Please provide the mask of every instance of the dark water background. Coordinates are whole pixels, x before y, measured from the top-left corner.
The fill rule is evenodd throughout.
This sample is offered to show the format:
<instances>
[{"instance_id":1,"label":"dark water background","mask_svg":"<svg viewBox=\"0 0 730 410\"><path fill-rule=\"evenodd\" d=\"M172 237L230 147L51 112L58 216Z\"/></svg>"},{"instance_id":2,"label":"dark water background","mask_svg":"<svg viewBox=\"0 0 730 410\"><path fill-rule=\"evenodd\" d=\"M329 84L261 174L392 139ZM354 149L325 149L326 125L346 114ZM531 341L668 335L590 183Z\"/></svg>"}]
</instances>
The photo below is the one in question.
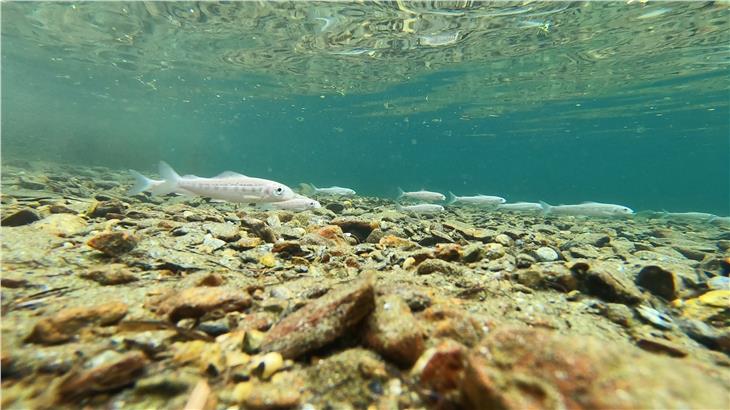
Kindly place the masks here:
<instances>
[{"instance_id":1,"label":"dark water background","mask_svg":"<svg viewBox=\"0 0 730 410\"><path fill-rule=\"evenodd\" d=\"M22 50L37 45L37 41L13 35L5 12L2 65L2 160L29 159L155 172L157 160L165 159L182 174L214 175L226 169L281 181L293 186L300 182L351 187L364 195L393 197L398 186L406 190L427 189L464 195L477 193L503 196L511 202L543 200L552 204L592 201L619 203L639 210L698 211L730 216L730 58L725 57L708 70L685 70L614 86L613 92L591 93L590 82L569 77L541 78L537 60L521 57L536 68L531 83L515 81L504 86L514 95L505 103L502 91L485 88L484 93L462 100L460 94L478 70L494 70L488 66L453 65L396 81L378 89L344 93L287 91L282 82L312 82L312 74L277 79L246 72L218 77L183 66L157 73L148 70L143 76L123 68L48 57L65 55L61 48L48 55ZM565 98L540 98L546 86L555 89L581 87L585 92ZM494 115L464 115L470 106L491 107L502 106ZM434 94L440 99L432 109L425 110ZM510 75L511 64L501 64L504 75ZM262 93L268 88L282 91ZM637 64L636 72L647 69Z\"/></svg>"}]
</instances>

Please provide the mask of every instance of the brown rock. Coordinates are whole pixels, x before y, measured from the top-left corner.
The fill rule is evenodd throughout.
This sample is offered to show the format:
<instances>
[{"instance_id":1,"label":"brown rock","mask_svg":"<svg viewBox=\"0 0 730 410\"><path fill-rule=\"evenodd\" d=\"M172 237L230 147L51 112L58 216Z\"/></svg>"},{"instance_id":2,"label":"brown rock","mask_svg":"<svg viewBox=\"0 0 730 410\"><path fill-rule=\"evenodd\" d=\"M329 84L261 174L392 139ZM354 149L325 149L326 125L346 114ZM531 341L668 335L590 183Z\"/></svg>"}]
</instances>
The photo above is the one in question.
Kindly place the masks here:
<instances>
[{"instance_id":1,"label":"brown rock","mask_svg":"<svg viewBox=\"0 0 730 410\"><path fill-rule=\"evenodd\" d=\"M668 408L726 408L728 403L728 397L718 375L694 362L683 361L647 353L627 345L611 344L591 337L562 335L556 332L532 328L502 328L493 332L478 346L469 351L462 389L468 405L478 408L515 409L533 408L596 409Z\"/></svg>"},{"instance_id":2,"label":"brown rock","mask_svg":"<svg viewBox=\"0 0 730 410\"><path fill-rule=\"evenodd\" d=\"M174 323L186 318L190 318L199 319L204 316L216 312L221 312L242 311L251 306L252 302L251 297L242 291L217 287L209 287L205 286L185 289L181 291L176 290L162 297L156 310L159 315L167 315L170 321Z\"/></svg>"},{"instance_id":3,"label":"brown rock","mask_svg":"<svg viewBox=\"0 0 730 410\"><path fill-rule=\"evenodd\" d=\"M436 272L441 273L447 275L459 275L463 273L465 269L460 266L443 260L437 259L427 259L418 265L417 272L419 275L430 274Z\"/></svg>"},{"instance_id":4,"label":"brown rock","mask_svg":"<svg viewBox=\"0 0 730 410\"><path fill-rule=\"evenodd\" d=\"M124 264L112 264L87 271L80 274L81 277L92 280L102 285L115 285L127 283L139 280Z\"/></svg>"},{"instance_id":5,"label":"brown rock","mask_svg":"<svg viewBox=\"0 0 730 410\"><path fill-rule=\"evenodd\" d=\"M447 261L456 261L460 259L461 255L461 246L458 244L436 244L434 254L436 258Z\"/></svg>"},{"instance_id":6,"label":"brown rock","mask_svg":"<svg viewBox=\"0 0 730 410\"><path fill-rule=\"evenodd\" d=\"M36 324L31 333L25 340L27 342L46 344L57 344L66 342L72 339L82 327L98 325L105 326L114 324L121 320L127 313L127 305L120 302L111 302L90 308L86 307L68 308L61 311L49 318L43 318Z\"/></svg>"},{"instance_id":7,"label":"brown rock","mask_svg":"<svg viewBox=\"0 0 730 410\"><path fill-rule=\"evenodd\" d=\"M350 245L344 235L342 229L336 225L328 225L323 227L318 228L307 234L301 239L301 243L307 245L319 245L335 247L345 246Z\"/></svg>"},{"instance_id":8,"label":"brown rock","mask_svg":"<svg viewBox=\"0 0 730 410\"><path fill-rule=\"evenodd\" d=\"M454 397L456 393L463 382L464 375L465 361L467 350L464 346L457 342L449 339L446 339L436 346L425 351L417 361L411 371L421 385L436 392L441 395L448 397Z\"/></svg>"},{"instance_id":9,"label":"brown rock","mask_svg":"<svg viewBox=\"0 0 730 410\"><path fill-rule=\"evenodd\" d=\"M364 273L357 279L351 283L332 290L319 299L313 301L286 317L278 323L267 333L262 346L264 352L278 351L286 358L295 358L302 354L325 345L336 339L361 320L371 312L374 306L374 286L376 279L376 273L371 271Z\"/></svg>"},{"instance_id":10,"label":"brown rock","mask_svg":"<svg viewBox=\"0 0 730 410\"><path fill-rule=\"evenodd\" d=\"M375 297L375 309L369 317L365 339L368 345L381 354L397 363L406 366L412 365L423 352L425 348L422 329L414 317L407 303L397 295L386 295Z\"/></svg>"},{"instance_id":11,"label":"brown rock","mask_svg":"<svg viewBox=\"0 0 730 410\"><path fill-rule=\"evenodd\" d=\"M665 354L672 357L686 357L689 353L680 346L669 341L653 337L641 337L636 340L636 345L643 349L651 352Z\"/></svg>"},{"instance_id":12,"label":"brown rock","mask_svg":"<svg viewBox=\"0 0 730 410\"><path fill-rule=\"evenodd\" d=\"M672 272L662 269L661 267L652 265L642 268L638 274L636 280L636 284L646 289L653 294L669 301L675 300L678 296L680 288L680 280Z\"/></svg>"},{"instance_id":13,"label":"brown rock","mask_svg":"<svg viewBox=\"0 0 730 410\"><path fill-rule=\"evenodd\" d=\"M88 370L72 373L57 386L58 402L75 402L79 399L93 394L117 389L132 383L142 375L146 366L149 362L143 352L130 352L108 363L97 366Z\"/></svg>"},{"instance_id":14,"label":"brown rock","mask_svg":"<svg viewBox=\"0 0 730 410\"><path fill-rule=\"evenodd\" d=\"M113 232L106 232L96 235L87 242L87 245L109 256L118 256L128 252L135 248L137 244L137 240L134 236L127 232L119 231Z\"/></svg>"},{"instance_id":15,"label":"brown rock","mask_svg":"<svg viewBox=\"0 0 730 410\"><path fill-rule=\"evenodd\" d=\"M258 237L268 243L275 243L277 239L276 235L272 229L263 221L254 218L248 217L243 217L241 220L241 225Z\"/></svg>"},{"instance_id":16,"label":"brown rock","mask_svg":"<svg viewBox=\"0 0 730 410\"><path fill-rule=\"evenodd\" d=\"M488 329L492 328L492 324L486 321L459 309L445 307L442 305L434 305L420 313L417 316L430 340L436 340L444 338L452 339L460 343L470 347L478 343L486 333Z\"/></svg>"},{"instance_id":17,"label":"brown rock","mask_svg":"<svg viewBox=\"0 0 730 410\"><path fill-rule=\"evenodd\" d=\"M279 253L290 256L302 256L309 253L302 249L301 245L295 241L282 241L275 244L274 245L271 252L275 253Z\"/></svg>"}]
</instances>

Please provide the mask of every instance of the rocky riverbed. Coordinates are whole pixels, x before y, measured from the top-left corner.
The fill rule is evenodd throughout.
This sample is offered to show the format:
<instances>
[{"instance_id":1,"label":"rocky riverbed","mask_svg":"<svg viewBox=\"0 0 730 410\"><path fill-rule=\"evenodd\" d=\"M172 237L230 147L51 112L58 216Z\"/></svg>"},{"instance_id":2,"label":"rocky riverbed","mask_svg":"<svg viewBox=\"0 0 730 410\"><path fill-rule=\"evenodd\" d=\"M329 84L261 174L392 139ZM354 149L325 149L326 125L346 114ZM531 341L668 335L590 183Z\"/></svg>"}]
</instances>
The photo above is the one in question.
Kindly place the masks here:
<instances>
[{"instance_id":1,"label":"rocky riverbed","mask_svg":"<svg viewBox=\"0 0 730 410\"><path fill-rule=\"evenodd\" d=\"M323 208L305 212L261 211L240 205L177 197L125 196L130 177L116 170L15 161L2 168L2 407L9 409L48 408L203 409L301 409L494 408L505 409L730 408L730 228L717 224L666 221L660 218L594 219L493 212L465 207L426 217L399 213L391 200L372 198L322 199Z\"/></svg>"}]
</instances>

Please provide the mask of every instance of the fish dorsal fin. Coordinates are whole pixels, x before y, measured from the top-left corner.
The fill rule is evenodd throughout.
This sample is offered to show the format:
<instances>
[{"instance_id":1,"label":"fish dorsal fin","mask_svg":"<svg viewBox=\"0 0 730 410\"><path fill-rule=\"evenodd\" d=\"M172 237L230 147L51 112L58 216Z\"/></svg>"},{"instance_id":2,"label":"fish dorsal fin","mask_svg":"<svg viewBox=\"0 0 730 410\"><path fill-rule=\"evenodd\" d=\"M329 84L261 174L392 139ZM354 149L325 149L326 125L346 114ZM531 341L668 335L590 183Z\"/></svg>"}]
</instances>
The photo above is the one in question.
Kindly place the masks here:
<instances>
[{"instance_id":1,"label":"fish dorsal fin","mask_svg":"<svg viewBox=\"0 0 730 410\"><path fill-rule=\"evenodd\" d=\"M246 177L245 175L231 171L225 171L215 176L214 178L235 178Z\"/></svg>"},{"instance_id":2,"label":"fish dorsal fin","mask_svg":"<svg viewBox=\"0 0 730 410\"><path fill-rule=\"evenodd\" d=\"M191 175L191 174L189 175L185 175L181 178L188 179L201 179L203 178L195 175Z\"/></svg>"}]
</instances>

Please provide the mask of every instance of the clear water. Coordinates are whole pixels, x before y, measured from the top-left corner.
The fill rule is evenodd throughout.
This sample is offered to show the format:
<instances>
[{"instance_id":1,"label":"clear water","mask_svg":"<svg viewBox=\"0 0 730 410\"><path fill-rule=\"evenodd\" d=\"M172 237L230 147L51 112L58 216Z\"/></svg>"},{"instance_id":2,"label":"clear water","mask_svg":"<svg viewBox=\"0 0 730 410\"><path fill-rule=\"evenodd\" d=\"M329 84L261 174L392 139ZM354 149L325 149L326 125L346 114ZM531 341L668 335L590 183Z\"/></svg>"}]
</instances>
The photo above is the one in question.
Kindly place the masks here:
<instances>
[{"instance_id":1,"label":"clear water","mask_svg":"<svg viewBox=\"0 0 730 410\"><path fill-rule=\"evenodd\" d=\"M506 196L507 200L571 203L589 200L624 204L638 210L698 211L730 215L730 4L726 2L428 2L363 3L263 2L180 3L130 2L2 2L2 159L29 159L155 171L157 160L165 159L181 172L208 176L229 169L294 185L301 182L352 187L363 195L394 196L398 187Z\"/></svg>"}]
</instances>

